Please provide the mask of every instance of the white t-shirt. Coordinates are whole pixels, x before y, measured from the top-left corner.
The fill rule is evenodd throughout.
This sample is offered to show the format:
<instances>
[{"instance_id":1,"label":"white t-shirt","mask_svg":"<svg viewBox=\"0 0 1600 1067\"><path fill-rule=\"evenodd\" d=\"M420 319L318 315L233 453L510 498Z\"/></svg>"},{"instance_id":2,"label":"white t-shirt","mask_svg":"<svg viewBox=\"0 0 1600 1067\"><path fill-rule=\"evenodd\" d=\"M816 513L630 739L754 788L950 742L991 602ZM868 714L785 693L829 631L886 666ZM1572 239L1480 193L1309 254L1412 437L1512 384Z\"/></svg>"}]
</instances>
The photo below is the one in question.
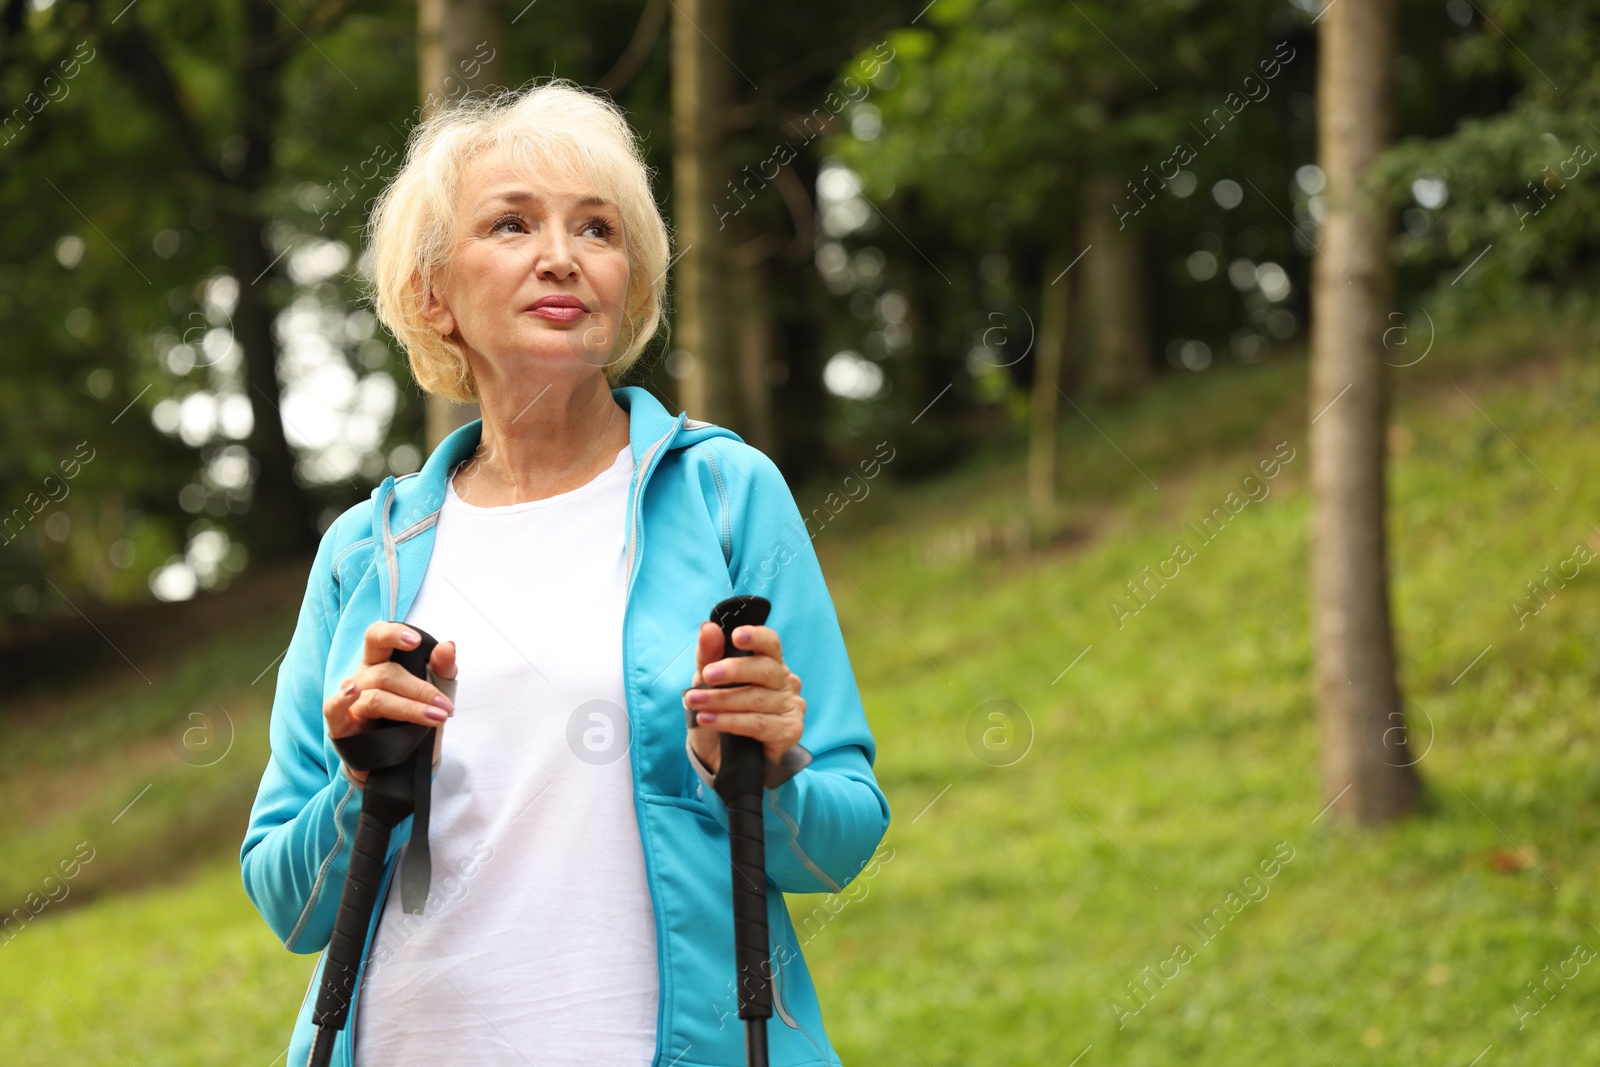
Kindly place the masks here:
<instances>
[{"instance_id":1,"label":"white t-shirt","mask_svg":"<svg viewBox=\"0 0 1600 1067\"><path fill-rule=\"evenodd\" d=\"M459 659L455 714L443 727L441 760L431 796L431 895L420 917L403 912L397 876L393 878L362 983L354 1048L360 1067L435 1067L439 1064L644 1067L654 1058L659 987L655 925L634 805L622 663L626 506L633 468L631 449L623 448L610 468L577 489L541 500L489 508L466 504L456 494L451 474L424 583L405 618L441 641L456 640Z\"/></svg>"}]
</instances>

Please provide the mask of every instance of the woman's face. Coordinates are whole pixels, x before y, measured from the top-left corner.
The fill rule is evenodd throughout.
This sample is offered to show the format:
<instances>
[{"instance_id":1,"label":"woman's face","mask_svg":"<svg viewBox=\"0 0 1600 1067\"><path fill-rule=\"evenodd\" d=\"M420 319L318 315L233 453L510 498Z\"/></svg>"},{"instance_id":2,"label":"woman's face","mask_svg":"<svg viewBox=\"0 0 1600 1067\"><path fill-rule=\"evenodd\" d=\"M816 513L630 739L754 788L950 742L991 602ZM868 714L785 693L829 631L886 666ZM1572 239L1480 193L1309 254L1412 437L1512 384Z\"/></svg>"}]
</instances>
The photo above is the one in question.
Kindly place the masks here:
<instances>
[{"instance_id":1,"label":"woman's face","mask_svg":"<svg viewBox=\"0 0 1600 1067\"><path fill-rule=\"evenodd\" d=\"M611 359L624 318L629 271L618 207L585 190L553 185L538 174L521 172L495 152L468 165L457 194L457 219L452 256L443 277L436 280L426 305L427 320L444 336L455 336L463 345L479 383L512 378L529 363L551 372L601 370Z\"/></svg>"}]
</instances>

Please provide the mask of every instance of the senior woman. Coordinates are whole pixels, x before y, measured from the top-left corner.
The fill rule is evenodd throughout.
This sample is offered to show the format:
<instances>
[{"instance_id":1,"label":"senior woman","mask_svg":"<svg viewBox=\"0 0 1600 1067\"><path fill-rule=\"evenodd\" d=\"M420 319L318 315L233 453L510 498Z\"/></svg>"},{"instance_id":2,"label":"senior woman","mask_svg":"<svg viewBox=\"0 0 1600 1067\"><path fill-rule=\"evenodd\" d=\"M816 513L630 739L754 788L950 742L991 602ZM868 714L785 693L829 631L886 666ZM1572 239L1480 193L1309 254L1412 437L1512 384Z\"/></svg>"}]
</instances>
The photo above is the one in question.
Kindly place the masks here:
<instances>
[{"instance_id":1,"label":"senior woman","mask_svg":"<svg viewBox=\"0 0 1600 1067\"><path fill-rule=\"evenodd\" d=\"M387 719L439 726L431 810L431 891L420 914L408 914L391 888L409 836L409 819L394 833L348 1022L333 1062L388 1067L453 1063L685 1067L744 1064L743 1025L737 1018L726 807L711 786L723 731L759 738L770 765L764 805L775 1018L767 1023L772 1065L838 1065L782 893L839 892L872 863L890 813L872 772L875 750L831 599L799 510L773 462L727 429L668 412L647 389L617 385L661 325L670 246L637 140L615 104L561 80L440 112L414 131L404 165L374 207L369 252L378 315L403 346L422 389L481 406L482 418L450 434L417 473L388 479L325 532L277 684L271 722L271 752L240 854L246 893L291 952L314 953L327 947L361 808L361 774L343 767L331 742ZM769 598L770 618L733 635L748 657L726 658L709 609L737 592ZM424 681L389 660L418 641L414 626L439 638ZM295 1024L286 1063L306 1062L318 967Z\"/></svg>"}]
</instances>

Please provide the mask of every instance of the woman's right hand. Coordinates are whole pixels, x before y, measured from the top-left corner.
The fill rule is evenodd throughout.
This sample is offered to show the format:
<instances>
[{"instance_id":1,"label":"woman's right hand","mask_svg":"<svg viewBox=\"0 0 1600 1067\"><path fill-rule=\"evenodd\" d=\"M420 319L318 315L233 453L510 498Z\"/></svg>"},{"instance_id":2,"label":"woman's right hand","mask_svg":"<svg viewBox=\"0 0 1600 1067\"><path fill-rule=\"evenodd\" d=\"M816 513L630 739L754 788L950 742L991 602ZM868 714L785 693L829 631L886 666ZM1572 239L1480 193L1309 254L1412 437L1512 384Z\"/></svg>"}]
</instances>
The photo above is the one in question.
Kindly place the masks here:
<instances>
[{"instance_id":1,"label":"woman's right hand","mask_svg":"<svg viewBox=\"0 0 1600 1067\"><path fill-rule=\"evenodd\" d=\"M420 639L416 631L401 623L377 622L366 629L362 664L323 705L330 738L338 739L368 730L375 719L390 719L439 728L453 713L453 704L434 684L416 676L390 658L395 649L415 649ZM428 663L436 675L449 680L457 678L456 645L453 641L437 644ZM345 767L345 774L358 783L364 783L367 773Z\"/></svg>"}]
</instances>

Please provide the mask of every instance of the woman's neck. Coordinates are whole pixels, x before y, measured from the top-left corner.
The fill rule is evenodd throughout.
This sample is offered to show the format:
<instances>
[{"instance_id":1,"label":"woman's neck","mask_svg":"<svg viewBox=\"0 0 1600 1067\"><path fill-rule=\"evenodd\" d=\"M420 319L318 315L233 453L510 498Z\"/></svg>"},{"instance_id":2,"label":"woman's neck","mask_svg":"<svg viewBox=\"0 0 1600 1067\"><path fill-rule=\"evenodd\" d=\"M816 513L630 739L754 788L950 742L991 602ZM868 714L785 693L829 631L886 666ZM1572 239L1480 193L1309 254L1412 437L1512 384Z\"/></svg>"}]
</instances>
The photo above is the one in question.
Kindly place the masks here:
<instances>
[{"instance_id":1,"label":"woman's neck","mask_svg":"<svg viewBox=\"0 0 1600 1067\"><path fill-rule=\"evenodd\" d=\"M573 383L559 380L518 391L496 390L480 398L484 427L478 450L457 471L453 483L457 496L467 503L486 508L543 499L581 487L608 468L629 441L629 415L617 402L601 374Z\"/></svg>"}]
</instances>

